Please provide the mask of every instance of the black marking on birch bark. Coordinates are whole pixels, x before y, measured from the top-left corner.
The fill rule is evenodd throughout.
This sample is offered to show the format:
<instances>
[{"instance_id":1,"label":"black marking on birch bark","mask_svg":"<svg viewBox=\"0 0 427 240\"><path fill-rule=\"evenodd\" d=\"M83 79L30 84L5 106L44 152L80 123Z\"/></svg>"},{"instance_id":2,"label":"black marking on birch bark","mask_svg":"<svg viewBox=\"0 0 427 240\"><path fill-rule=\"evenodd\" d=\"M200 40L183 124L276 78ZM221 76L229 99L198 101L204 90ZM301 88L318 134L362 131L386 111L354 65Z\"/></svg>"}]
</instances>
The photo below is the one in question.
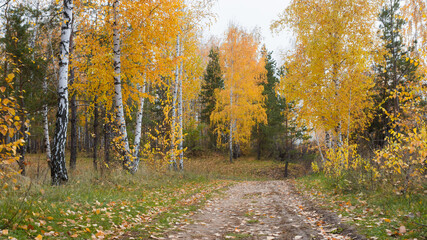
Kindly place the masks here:
<instances>
[{"instance_id":1,"label":"black marking on birch bark","mask_svg":"<svg viewBox=\"0 0 427 240\"><path fill-rule=\"evenodd\" d=\"M73 0L64 0L63 11L63 15L64 21L61 28L60 59L59 63L60 69L58 92L58 107L55 132L52 153L52 158L50 163L51 169L52 185L59 185L69 180L65 163L65 149L67 133L68 115L68 67L69 63L68 61L69 55L70 39L66 39L71 36L72 27L71 29L73 9Z\"/></svg>"}]
</instances>

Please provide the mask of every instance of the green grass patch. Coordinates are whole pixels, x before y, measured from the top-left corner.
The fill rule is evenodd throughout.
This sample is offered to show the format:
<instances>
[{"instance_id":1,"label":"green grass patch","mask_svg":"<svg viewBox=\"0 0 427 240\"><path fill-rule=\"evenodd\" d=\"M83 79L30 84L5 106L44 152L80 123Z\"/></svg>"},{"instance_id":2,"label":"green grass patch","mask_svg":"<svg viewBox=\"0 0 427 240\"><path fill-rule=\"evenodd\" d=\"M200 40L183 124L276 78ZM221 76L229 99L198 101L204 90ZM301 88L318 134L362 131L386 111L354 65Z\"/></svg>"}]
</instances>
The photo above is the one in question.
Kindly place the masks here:
<instances>
[{"instance_id":1,"label":"green grass patch","mask_svg":"<svg viewBox=\"0 0 427 240\"><path fill-rule=\"evenodd\" d=\"M235 239L243 239L251 237L251 235L246 233L236 233L238 232L234 233L234 232L232 233L227 233L226 236L234 237L232 238Z\"/></svg>"},{"instance_id":2,"label":"green grass patch","mask_svg":"<svg viewBox=\"0 0 427 240\"><path fill-rule=\"evenodd\" d=\"M246 222L250 224L259 223L259 220L257 219L251 219Z\"/></svg>"},{"instance_id":3,"label":"green grass patch","mask_svg":"<svg viewBox=\"0 0 427 240\"><path fill-rule=\"evenodd\" d=\"M427 234L427 208L426 195L424 190L419 190L406 195L400 195L390 189L366 190L341 191L336 188L337 183L321 174L313 174L297 180L297 185L300 190L314 196L317 200L324 207L335 211L342 216L342 220L347 223L356 226L360 232L368 237L372 237L380 239L423 239Z\"/></svg>"}]
</instances>

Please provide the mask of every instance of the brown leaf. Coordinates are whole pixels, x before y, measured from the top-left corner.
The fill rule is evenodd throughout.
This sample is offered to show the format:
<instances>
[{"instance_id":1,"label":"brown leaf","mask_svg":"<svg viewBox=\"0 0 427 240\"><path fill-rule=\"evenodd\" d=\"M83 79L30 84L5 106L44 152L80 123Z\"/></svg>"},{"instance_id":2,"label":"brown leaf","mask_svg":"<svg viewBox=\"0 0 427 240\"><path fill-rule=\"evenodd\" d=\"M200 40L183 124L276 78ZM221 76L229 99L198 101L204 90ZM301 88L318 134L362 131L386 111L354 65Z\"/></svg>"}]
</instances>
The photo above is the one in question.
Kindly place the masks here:
<instances>
[{"instance_id":1,"label":"brown leaf","mask_svg":"<svg viewBox=\"0 0 427 240\"><path fill-rule=\"evenodd\" d=\"M407 232L406 227L402 225L401 227L400 225L399 232L401 234L405 234Z\"/></svg>"}]
</instances>

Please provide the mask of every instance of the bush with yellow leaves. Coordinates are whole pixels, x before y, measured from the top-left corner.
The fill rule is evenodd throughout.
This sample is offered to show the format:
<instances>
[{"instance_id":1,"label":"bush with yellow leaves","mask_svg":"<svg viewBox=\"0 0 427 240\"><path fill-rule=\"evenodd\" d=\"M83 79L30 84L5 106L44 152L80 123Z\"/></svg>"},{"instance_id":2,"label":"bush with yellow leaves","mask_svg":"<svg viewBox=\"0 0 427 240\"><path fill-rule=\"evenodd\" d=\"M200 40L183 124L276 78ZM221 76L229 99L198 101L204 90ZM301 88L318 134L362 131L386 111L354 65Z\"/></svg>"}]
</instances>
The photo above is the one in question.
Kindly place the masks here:
<instances>
[{"instance_id":1,"label":"bush with yellow leaves","mask_svg":"<svg viewBox=\"0 0 427 240\"><path fill-rule=\"evenodd\" d=\"M9 74L6 78L6 86L0 86L0 183L2 188L8 188L8 182L18 173L10 166L19 159L18 149L25 144L23 137L12 141L13 137L19 132L22 127L22 122L16 111L20 108L15 98L7 93L13 91L13 82L14 74ZM28 122L24 123L28 125Z\"/></svg>"},{"instance_id":2,"label":"bush with yellow leaves","mask_svg":"<svg viewBox=\"0 0 427 240\"><path fill-rule=\"evenodd\" d=\"M370 187L372 182L378 177L378 173L375 168L372 164L370 160L362 157L359 153L357 144L352 144L344 143L343 145L336 148L332 148L326 151L326 155L327 161L323 165L323 170L327 176L334 178L337 180L344 179L346 185L344 188L350 189L364 187Z\"/></svg>"},{"instance_id":3,"label":"bush with yellow leaves","mask_svg":"<svg viewBox=\"0 0 427 240\"><path fill-rule=\"evenodd\" d=\"M375 152L376 156L375 160L378 165L378 170L384 180L392 184L402 193L406 193L411 186L416 183L421 182L424 178L427 168L427 108L423 102L421 93L426 93L425 86L420 84L414 87L412 92L404 91L396 92L394 95L401 99L401 111L397 117L390 114L392 120L392 126L387 139L388 144L382 149Z\"/></svg>"},{"instance_id":4,"label":"bush with yellow leaves","mask_svg":"<svg viewBox=\"0 0 427 240\"><path fill-rule=\"evenodd\" d=\"M405 89L401 88L390 96L399 99L400 103L400 111L396 113L387 113L391 122L390 130L387 139L387 143L382 149L375 151L373 159L367 159L362 157L359 153L357 144L350 144L346 143L339 147L327 150L326 155L326 160L323 164L323 170L326 175L337 180L343 180L347 183L344 188L349 189L353 188L357 182L357 187L377 187L387 185L395 188L396 192L404 194L411 190L415 184L420 183L424 180L427 169L427 109L426 104L422 99L422 93L426 93L425 86L420 85ZM313 163L313 170L320 171L319 165ZM407 89L412 89L412 91L407 91Z\"/></svg>"}]
</instances>

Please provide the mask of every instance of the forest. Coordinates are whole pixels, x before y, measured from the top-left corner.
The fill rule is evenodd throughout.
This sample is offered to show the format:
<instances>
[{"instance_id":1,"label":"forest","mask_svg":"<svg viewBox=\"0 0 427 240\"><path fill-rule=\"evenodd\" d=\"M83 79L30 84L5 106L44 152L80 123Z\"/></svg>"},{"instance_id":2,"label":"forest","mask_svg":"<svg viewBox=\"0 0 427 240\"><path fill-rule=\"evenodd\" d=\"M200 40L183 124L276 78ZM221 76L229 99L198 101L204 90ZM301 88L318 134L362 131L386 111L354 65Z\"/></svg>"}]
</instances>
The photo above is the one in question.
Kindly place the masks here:
<instances>
[{"instance_id":1,"label":"forest","mask_svg":"<svg viewBox=\"0 0 427 240\"><path fill-rule=\"evenodd\" d=\"M203 35L218 19L214 10L215 0L0 0L0 239L348 239L424 239L427 232L427 1L420 0L291 0L280 15L271 15L271 34L289 31L293 40L292 49L279 55L267 48L259 28L250 29L231 21L221 37Z\"/></svg>"}]
</instances>

